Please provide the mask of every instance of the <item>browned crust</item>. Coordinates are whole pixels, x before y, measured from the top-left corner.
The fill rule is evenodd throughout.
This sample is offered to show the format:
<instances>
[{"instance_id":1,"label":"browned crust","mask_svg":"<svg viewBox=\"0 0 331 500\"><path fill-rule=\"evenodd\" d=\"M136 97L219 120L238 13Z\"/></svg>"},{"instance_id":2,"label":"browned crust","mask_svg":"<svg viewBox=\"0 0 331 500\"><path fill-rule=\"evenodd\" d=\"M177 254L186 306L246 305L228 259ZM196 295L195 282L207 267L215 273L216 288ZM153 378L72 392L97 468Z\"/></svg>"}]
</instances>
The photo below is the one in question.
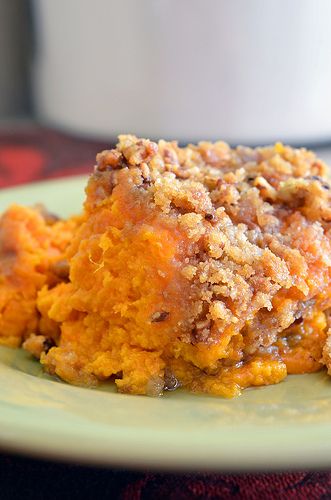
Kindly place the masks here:
<instances>
[{"instance_id":1,"label":"browned crust","mask_svg":"<svg viewBox=\"0 0 331 500\"><path fill-rule=\"evenodd\" d=\"M268 346L274 342L279 332L285 329L313 303L322 303L322 294L311 283L310 277L316 262L327 272L331 264L330 253L330 188L326 177L327 167L314 153L305 149L295 149L281 144L253 149L240 146L232 150L225 142L205 142L181 148L174 142L160 141L156 143L133 136L120 136L118 145L114 150L101 152L98 157L93 181L99 184L99 204L125 178L129 180L137 199L163 214L165 220L175 219L191 241L191 252L182 273L192 282L196 299L195 312L192 317L192 336L187 340L211 343L215 335L229 327L236 331L245 332L248 353L261 345ZM299 236L305 233L308 240L318 242L322 253L311 258ZM327 308L330 301L324 294L321 309ZM205 326L196 329L196 324Z\"/></svg>"}]
</instances>

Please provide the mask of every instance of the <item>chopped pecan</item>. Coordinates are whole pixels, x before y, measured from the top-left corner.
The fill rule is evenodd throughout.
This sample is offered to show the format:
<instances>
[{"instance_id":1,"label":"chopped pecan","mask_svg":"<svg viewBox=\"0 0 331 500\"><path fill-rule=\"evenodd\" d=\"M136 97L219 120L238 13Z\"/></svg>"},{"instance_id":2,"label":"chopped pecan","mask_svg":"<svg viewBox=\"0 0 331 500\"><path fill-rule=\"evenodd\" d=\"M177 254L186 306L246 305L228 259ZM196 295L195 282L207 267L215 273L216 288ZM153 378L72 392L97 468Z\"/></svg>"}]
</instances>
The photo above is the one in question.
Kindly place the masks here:
<instances>
[{"instance_id":1,"label":"chopped pecan","mask_svg":"<svg viewBox=\"0 0 331 500\"><path fill-rule=\"evenodd\" d=\"M180 385L180 384L178 380L173 372L170 368L166 368L165 370L164 377L164 390L171 391L173 391L177 389Z\"/></svg>"},{"instance_id":2,"label":"chopped pecan","mask_svg":"<svg viewBox=\"0 0 331 500\"><path fill-rule=\"evenodd\" d=\"M68 261L65 259L58 261L52 266L52 270L54 273L60 280L65 281L69 279L69 277L70 267Z\"/></svg>"},{"instance_id":3,"label":"chopped pecan","mask_svg":"<svg viewBox=\"0 0 331 500\"><path fill-rule=\"evenodd\" d=\"M114 149L112 150L107 150L103 151L97 155L96 159L97 163L97 170L102 172L110 169L118 169L123 168L126 164L123 157L122 153Z\"/></svg>"},{"instance_id":4,"label":"chopped pecan","mask_svg":"<svg viewBox=\"0 0 331 500\"><path fill-rule=\"evenodd\" d=\"M51 226L53 225L61 219L59 216L47 210L45 206L42 204L36 204L35 207L39 212L43 218L46 224L47 225Z\"/></svg>"},{"instance_id":5,"label":"chopped pecan","mask_svg":"<svg viewBox=\"0 0 331 500\"><path fill-rule=\"evenodd\" d=\"M166 320L169 317L170 313L165 311L157 311L159 312L155 312L151 317L151 322L154 323L162 322Z\"/></svg>"},{"instance_id":6,"label":"chopped pecan","mask_svg":"<svg viewBox=\"0 0 331 500\"><path fill-rule=\"evenodd\" d=\"M48 337L44 340L43 345L43 351L47 354L51 348L56 346L56 345L53 339L49 337Z\"/></svg>"}]
</instances>

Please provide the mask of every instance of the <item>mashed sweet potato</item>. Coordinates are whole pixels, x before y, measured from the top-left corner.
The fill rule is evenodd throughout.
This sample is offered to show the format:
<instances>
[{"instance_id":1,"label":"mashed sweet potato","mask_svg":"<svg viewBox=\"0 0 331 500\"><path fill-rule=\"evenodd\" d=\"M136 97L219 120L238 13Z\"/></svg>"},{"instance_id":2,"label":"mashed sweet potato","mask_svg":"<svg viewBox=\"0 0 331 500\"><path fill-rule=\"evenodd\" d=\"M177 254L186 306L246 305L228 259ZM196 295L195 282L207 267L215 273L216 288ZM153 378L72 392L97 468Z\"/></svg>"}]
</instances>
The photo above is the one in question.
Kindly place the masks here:
<instances>
[{"instance_id":1,"label":"mashed sweet potato","mask_svg":"<svg viewBox=\"0 0 331 500\"><path fill-rule=\"evenodd\" d=\"M117 148L99 154L94 172L87 185L83 215L79 220L59 222L49 227L39 212L15 206L4 215L1 224L1 275L4 281L0 290L0 333L3 344L17 345L25 338L24 347L38 357L47 371L72 384L93 386L108 379L114 380L120 392L154 395L183 386L189 390L231 397L238 395L243 388L280 382L289 373L306 373L320 370L325 363L330 369L329 310L331 303L331 224L330 187L326 179L326 166L309 151L293 149L282 145L253 149L240 147L233 149L223 142L207 143L181 148L175 143L155 143L132 136L120 136ZM32 222L16 224L16 211ZM5 242L9 231L15 244L7 248ZM24 273L25 281L17 280Z\"/></svg>"},{"instance_id":2,"label":"mashed sweet potato","mask_svg":"<svg viewBox=\"0 0 331 500\"><path fill-rule=\"evenodd\" d=\"M41 206L29 208L13 204L2 216L0 220L0 344L16 347L22 343L22 339L27 337L31 333L38 331L39 313L36 307L37 292L44 286L52 287L62 279L59 275L60 262L64 257L64 252L78 223L78 218L74 218L64 221L49 213Z\"/></svg>"}]
</instances>

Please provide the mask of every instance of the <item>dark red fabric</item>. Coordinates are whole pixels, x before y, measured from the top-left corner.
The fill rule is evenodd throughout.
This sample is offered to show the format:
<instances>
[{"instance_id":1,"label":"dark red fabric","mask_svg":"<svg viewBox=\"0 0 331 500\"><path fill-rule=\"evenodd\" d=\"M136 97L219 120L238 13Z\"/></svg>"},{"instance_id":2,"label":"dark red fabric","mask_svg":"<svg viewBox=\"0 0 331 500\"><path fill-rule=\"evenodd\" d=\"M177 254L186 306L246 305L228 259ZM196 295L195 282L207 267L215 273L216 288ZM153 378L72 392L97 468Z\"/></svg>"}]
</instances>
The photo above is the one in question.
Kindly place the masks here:
<instances>
[{"instance_id":1,"label":"dark red fabric","mask_svg":"<svg viewBox=\"0 0 331 500\"><path fill-rule=\"evenodd\" d=\"M213 474L170 474L90 468L71 464L63 464L12 456L0 455L0 464L1 500L24 499L24 500L51 499L71 500L76 498L101 500L105 499L134 500L215 500L219 499L276 500L329 500L331 496L331 474L326 472L300 472L285 474L251 474L235 475Z\"/></svg>"},{"instance_id":2,"label":"dark red fabric","mask_svg":"<svg viewBox=\"0 0 331 500\"><path fill-rule=\"evenodd\" d=\"M0 461L1 498L71 498L78 493L84 498L137 500L154 499L160 500L209 499L263 499L324 500L331 499L331 472L302 472L275 474L254 474L236 475L214 474L165 474L124 471L114 471L45 462L10 456L2 455ZM111 144L77 138L51 130L32 126L20 127L13 130L0 130L0 188L37 180L90 172L93 168L96 152L107 147Z\"/></svg>"},{"instance_id":3,"label":"dark red fabric","mask_svg":"<svg viewBox=\"0 0 331 500\"><path fill-rule=\"evenodd\" d=\"M200 475L175 475L145 474L125 486L122 496L123 500L137 500L154 498L160 500L172 499L177 500L194 499L198 500L231 499L275 499L298 500L331 499L331 473L314 473L302 472L289 474L255 474L233 475L206 474Z\"/></svg>"},{"instance_id":4,"label":"dark red fabric","mask_svg":"<svg viewBox=\"0 0 331 500\"><path fill-rule=\"evenodd\" d=\"M48 129L40 129L39 127L26 125L13 130L0 130L0 188L45 179L91 172L95 161L96 152L110 147L111 143L87 140L67 135Z\"/></svg>"}]
</instances>

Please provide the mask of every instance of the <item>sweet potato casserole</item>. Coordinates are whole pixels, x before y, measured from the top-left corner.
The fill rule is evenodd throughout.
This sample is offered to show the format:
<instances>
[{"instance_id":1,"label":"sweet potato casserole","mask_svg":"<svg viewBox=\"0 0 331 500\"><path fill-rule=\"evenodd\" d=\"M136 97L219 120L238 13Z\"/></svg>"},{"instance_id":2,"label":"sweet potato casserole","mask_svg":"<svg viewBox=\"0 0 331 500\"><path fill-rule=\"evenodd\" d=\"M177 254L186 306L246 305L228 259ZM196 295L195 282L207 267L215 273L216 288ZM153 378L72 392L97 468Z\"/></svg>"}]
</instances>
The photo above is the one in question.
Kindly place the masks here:
<instances>
[{"instance_id":1,"label":"sweet potato casserole","mask_svg":"<svg viewBox=\"0 0 331 500\"><path fill-rule=\"evenodd\" d=\"M190 391L233 397L247 387L278 383L289 374L315 372L326 366L331 373L331 337L329 333L329 313L331 304L331 191L326 175L327 166L311 152L281 145L254 149L243 147L232 149L223 142L205 142L181 148L174 142L155 142L130 136L120 136L116 148L98 153L96 167L88 182L83 214L68 220L59 220L41 207L25 208L14 204L3 215L0 222L0 342L5 345L22 346L37 357L47 371L72 384L92 386L109 379L114 380L120 392L155 396L182 386Z\"/></svg>"}]
</instances>

